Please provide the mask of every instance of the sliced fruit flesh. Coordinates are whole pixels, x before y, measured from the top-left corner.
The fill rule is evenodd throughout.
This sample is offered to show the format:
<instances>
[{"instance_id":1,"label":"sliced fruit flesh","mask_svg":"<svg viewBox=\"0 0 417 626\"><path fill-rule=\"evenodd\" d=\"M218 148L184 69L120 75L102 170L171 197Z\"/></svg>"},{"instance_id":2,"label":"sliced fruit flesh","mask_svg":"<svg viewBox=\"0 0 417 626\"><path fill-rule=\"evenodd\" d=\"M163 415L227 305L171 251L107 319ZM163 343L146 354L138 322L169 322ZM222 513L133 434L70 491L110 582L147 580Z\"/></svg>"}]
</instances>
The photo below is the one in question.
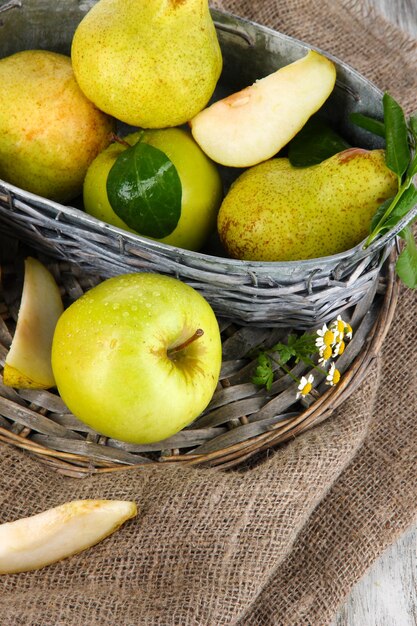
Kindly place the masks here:
<instances>
[{"instance_id":1,"label":"sliced fruit flesh","mask_svg":"<svg viewBox=\"0 0 417 626\"><path fill-rule=\"evenodd\" d=\"M55 383L51 365L51 349L53 335L57 320L64 310L59 288L54 278L47 268L39 261L29 256L25 261L25 269L23 290L16 328L11 346L6 358L5 366L3 375L5 384L11 386L19 388L46 388L53 387Z\"/></svg>"},{"instance_id":2,"label":"sliced fruit flesh","mask_svg":"<svg viewBox=\"0 0 417 626\"><path fill-rule=\"evenodd\" d=\"M66 503L33 516L0 525L0 575L35 570L80 552L94 545L118 529L124 522L138 514L135 502L111 500L79 500Z\"/></svg>"}]
</instances>

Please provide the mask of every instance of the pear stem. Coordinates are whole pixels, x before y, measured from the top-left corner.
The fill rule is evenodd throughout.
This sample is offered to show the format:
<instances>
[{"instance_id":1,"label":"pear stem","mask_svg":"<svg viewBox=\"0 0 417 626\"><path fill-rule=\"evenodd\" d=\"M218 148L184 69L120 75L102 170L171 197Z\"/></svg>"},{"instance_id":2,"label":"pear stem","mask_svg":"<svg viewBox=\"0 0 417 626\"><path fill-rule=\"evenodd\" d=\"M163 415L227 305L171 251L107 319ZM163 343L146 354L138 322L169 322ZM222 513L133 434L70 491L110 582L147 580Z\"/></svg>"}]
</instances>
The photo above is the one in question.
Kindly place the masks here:
<instances>
[{"instance_id":1,"label":"pear stem","mask_svg":"<svg viewBox=\"0 0 417 626\"><path fill-rule=\"evenodd\" d=\"M182 343L168 350L168 356L169 356L178 352L184 349L199 338L204 335L204 333L203 329L199 328L194 334Z\"/></svg>"},{"instance_id":2,"label":"pear stem","mask_svg":"<svg viewBox=\"0 0 417 626\"><path fill-rule=\"evenodd\" d=\"M110 140L113 142L116 142L126 147L130 148L131 146L130 144L115 133L112 132L110 136Z\"/></svg>"}]
</instances>

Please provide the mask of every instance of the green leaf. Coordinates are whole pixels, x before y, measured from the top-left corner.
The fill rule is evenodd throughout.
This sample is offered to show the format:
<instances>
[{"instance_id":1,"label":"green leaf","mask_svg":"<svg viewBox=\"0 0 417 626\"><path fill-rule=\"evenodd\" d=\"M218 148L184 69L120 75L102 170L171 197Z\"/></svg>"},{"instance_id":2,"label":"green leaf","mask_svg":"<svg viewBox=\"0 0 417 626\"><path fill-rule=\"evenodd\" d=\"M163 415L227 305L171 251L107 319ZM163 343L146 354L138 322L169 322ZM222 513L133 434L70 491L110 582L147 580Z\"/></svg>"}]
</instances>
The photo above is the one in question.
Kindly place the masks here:
<instances>
[{"instance_id":1,"label":"green leaf","mask_svg":"<svg viewBox=\"0 0 417 626\"><path fill-rule=\"evenodd\" d=\"M252 378L252 382L257 385L263 386L269 391L271 388L273 381L273 373L271 361L269 357L262 351L258 356L257 360L258 364L256 368L254 376Z\"/></svg>"},{"instance_id":2,"label":"green leaf","mask_svg":"<svg viewBox=\"0 0 417 626\"><path fill-rule=\"evenodd\" d=\"M408 168L407 173L407 177L411 179L417 174L417 153L415 153L413 158Z\"/></svg>"},{"instance_id":3,"label":"green leaf","mask_svg":"<svg viewBox=\"0 0 417 626\"><path fill-rule=\"evenodd\" d=\"M350 118L351 122L357 126L374 134L383 138L385 138L385 126L384 122L379 121L374 118L367 116L357 112L350 113Z\"/></svg>"},{"instance_id":4,"label":"green leaf","mask_svg":"<svg viewBox=\"0 0 417 626\"><path fill-rule=\"evenodd\" d=\"M139 142L120 154L110 170L107 181L107 192L110 204L115 212L128 226L144 236L160 239L170 234L176 227L181 216L182 185L177 171L174 165L164 152L146 143Z\"/></svg>"},{"instance_id":5,"label":"green leaf","mask_svg":"<svg viewBox=\"0 0 417 626\"><path fill-rule=\"evenodd\" d=\"M279 343L274 346L272 350L278 353L280 362L283 364L287 363L295 354L294 350L285 344Z\"/></svg>"},{"instance_id":6,"label":"green leaf","mask_svg":"<svg viewBox=\"0 0 417 626\"><path fill-rule=\"evenodd\" d=\"M378 208L373 217L371 223L370 230L373 234L377 228L381 219L382 219L386 212L389 207L393 201L394 197L391 197L383 202ZM378 229L378 233L381 231Z\"/></svg>"},{"instance_id":7,"label":"green leaf","mask_svg":"<svg viewBox=\"0 0 417 626\"><path fill-rule=\"evenodd\" d=\"M417 113L414 114L409 117L409 124L411 131L416 138L417 136Z\"/></svg>"},{"instance_id":8,"label":"green leaf","mask_svg":"<svg viewBox=\"0 0 417 626\"><path fill-rule=\"evenodd\" d=\"M406 242L406 246L401 253L397 260L396 269L398 275L406 286L413 289L417 287L417 248L412 231L411 226L407 226L402 232L402 235Z\"/></svg>"},{"instance_id":9,"label":"green leaf","mask_svg":"<svg viewBox=\"0 0 417 626\"><path fill-rule=\"evenodd\" d=\"M417 190L412 183L409 188L405 190L392 212L379 230L380 234L387 232L397 225L400 220L405 217L410 210L417 204Z\"/></svg>"},{"instance_id":10,"label":"green leaf","mask_svg":"<svg viewBox=\"0 0 417 626\"><path fill-rule=\"evenodd\" d=\"M384 114L386 141L386 164L400 179L407 170L411 158L407 127L404 113L400 105L386 92L383 97Z\"/></svg>"},{"instance_id":11,"label":"green leaf","mask_svg":"<svg viewBox=\"0 0 417 626\"><path fill-rule=\"evenodd\" d=\"M305 167L317 164L346 149L352 147L324 121L322 119L313 117L309 120L298 134L293 139L289 145L288 157L292 165L296 167Z\"/></svg>"}]
</instances>

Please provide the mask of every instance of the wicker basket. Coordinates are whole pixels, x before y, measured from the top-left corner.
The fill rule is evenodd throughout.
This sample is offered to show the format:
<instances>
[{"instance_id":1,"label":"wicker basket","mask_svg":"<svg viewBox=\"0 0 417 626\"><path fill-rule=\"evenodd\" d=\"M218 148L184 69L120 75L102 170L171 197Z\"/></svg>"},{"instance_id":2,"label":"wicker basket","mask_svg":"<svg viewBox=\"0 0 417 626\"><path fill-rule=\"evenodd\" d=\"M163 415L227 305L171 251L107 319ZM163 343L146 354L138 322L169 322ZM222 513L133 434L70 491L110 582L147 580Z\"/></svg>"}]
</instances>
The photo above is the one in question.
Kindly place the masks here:
<instances>
[{"instance_id":1,"label":"wicker basket","mask_svg":"<svg viewBox=\"0 0 417 626\"><path fill-rule=\"evenodd\" d=\"M49 255L76 263L86 272L108 276L134 271L148 271L169 274L181 279L193 286L207 298L219 316L242 323L252 323L257 325L305 328L318 325L360 302L372 288L390 251L396 235L417 211L417 207L392 230L364 251L361 246L334 256L298 262L274 263L236 261L219 256L216 246L200 254L166 245L126 232L98 221L77 208L63 206L26 192L0 181L0 228L4 232L17 237ZM217 11L213 11L224 58L224 69L218 88L218 95L239 89L280 67L304 55L307 49L305 44L261 26ZM91 3L80 3L73 0L54 0L53 10L46 10L46 3L34 0L7 3L9 10L2 12L0 31L0 57L21 49L40 47L68 53L74 29ZM322 111L352 144L370 148L380 147L380 143L349 123L349 114L354 111L382 116L382 94L376 87L342 62L334 59L337 67L337 80L335 89ZM225 186L229 184L230 171L225 174Z\"/></svg>"},{"instance_id":2,"label":"wicker basket","mask_svg":"<svg viewBox=\"0 0 417 626\"><path fill-rule=\"evenodd\" d=\"M194 423L170 439L155 444L135 445L103 437L79 421L69 412L55 391L19 390L4 386L0 376L0 440L28 451L60 473L74 477L82 477L94 473L112 472L152 464L162 465L173 463L230 467L245 460L260 451L291 439L329 417L346 399L363 379L377 354L391 322L397 298L397 284L393 276L393 263L387 263L382 273L375 277L372 288L360 302L344 313L354 329L353 339L336 362L342 374L342 381L334 388L326 387L323 376L315 376L319 398L296 400L296 384L289 375L281 371L269 392L251 383L255 365L254 351L258 348L271 346L287 333L288 329L241 326L219 318L223 341L223 362L219 385L208 408ZM11 247L13 261L2 264L3 288L0 292L0 366L3 366L12 339L19 307L23 269L22 257ZM60 284L65 302L69 303L100 280L82 272L78 266L52 260L40 255L41 261L47 264ZM309 373L305 366L297 364L290 373L298 378Z\"/></svg>"},{"instance_id":3,"label":"wicker basket","mask_svg":"<svg viewBox=\"0 0 417 626\"><path fill-rule=\"evenodd\" d=\"M16 239L27 243L52 270L68 304L104 277L132 271L152 271L176 276L199 290L211 303L219 317L223 342L223 363L219 386L208 408L193 424L168 440L143 447L105 438L78 421L68 410L54 391L16 390L0 384L0 440L28 451L63 475L79 477L152 465L176 464L230 467L265 449L288 440L330 416L360 383L378 352L391 321L397 297L391 253L397 232L417 213L417 207L391 231L364 251L361 246L332 257L292 263L263 263L236 261L222 257L215 245L201 253L182 250L128 233L92 218L78 208L59 205L0 181L0 233L13 238L12 244L1 240L3 289L0 293L0 366L4 363L13 336L19 305L23 252L13 248ZM337 387L330 389L319 379L318 398L296 401L296 387L290 375L280 375L268 393L251 383L255 348L271 346L292 329L316 327L342 313L351 323L355 335L337 364L344 377ZM304 55L307 45L237 17L213 11L224 58L224 69L217 96L234 91ZM0 20L0 57L25 48L44 48L68 53L74 29L92 2L56 0L48 11L44 0L10 1ZM382 95L375 86L340 61L334 60L337 67L337 86L322 111L352 144L374 149L382 145L349 124L349 114L354 111L382 116ZM309 373L300 363L291 372L296 378ZM226 171L225 186L231 182Z\"/></svg>"}]
</instances>

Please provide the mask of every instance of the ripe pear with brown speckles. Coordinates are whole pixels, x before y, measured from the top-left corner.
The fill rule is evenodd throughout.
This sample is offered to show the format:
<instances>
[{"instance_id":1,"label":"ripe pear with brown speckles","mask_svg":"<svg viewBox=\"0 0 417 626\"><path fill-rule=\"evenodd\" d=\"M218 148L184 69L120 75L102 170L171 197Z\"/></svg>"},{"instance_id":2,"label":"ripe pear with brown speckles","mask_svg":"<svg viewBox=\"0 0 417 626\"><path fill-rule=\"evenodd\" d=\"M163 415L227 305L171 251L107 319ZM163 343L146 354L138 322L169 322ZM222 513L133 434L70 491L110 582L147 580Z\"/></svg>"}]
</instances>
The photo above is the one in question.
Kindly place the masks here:
<instances>
[{"instance_id":1,"label":"ripe pear with brown speckles","mask_svg":"<svg viewBox=\"0 0 417 626\"><path fill-rule=\"evenodd\" d=\"M208 0L100 0L86 15L77 27L72 44L72 63L78 83L88 98L100 109L129 124L146 128L159 128L182 125L204 108L212 95L222 68L222 57L213 22L209 11Z\"/></svg>"},{"instance_id":2,"label":"ripe pear with brown speckles","mask_svg":"<svg viewBox=\"0 0 417 626\"><path fill-rule=\"evenodd\" d=\"M271 159L246 170L234 183L225 198L218 214L218 229L220 238L228 254L233 258L256 261L291 261L323 257L346 251L360 243L368 234L372 218L381 203L396 194L398 186L397 177L385 164L384 151L352 148L335 155L317 165L303 168L294 168L286 158Z\"/></svg>"}]
</instances>

